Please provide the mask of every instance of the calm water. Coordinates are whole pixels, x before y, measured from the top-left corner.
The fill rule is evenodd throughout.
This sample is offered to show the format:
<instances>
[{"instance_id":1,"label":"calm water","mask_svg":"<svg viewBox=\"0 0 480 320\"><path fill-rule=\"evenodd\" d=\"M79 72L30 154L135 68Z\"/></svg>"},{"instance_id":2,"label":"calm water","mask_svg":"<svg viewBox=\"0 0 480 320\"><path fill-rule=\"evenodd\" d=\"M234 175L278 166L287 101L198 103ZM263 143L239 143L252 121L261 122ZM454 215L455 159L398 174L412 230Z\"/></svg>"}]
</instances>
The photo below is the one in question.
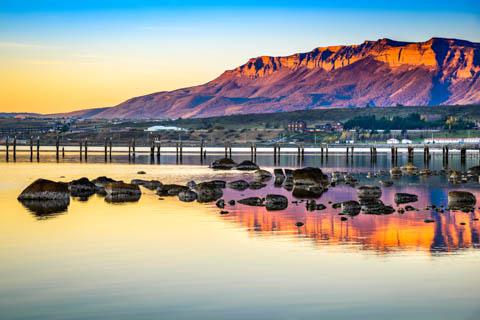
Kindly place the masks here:
<instances>
[{"instance_id":1,"label":"calm water","mask_svg":"<svg viewBox=\"0 0 480 320\"><path fill-rule=\"evenodd\" d=\"M480 306L478 297L480 258L480 212L469 213L455 212L437 213L424 209L429 204L446 205L446 192L451 189L470 190L480 199L480 186L475 183L453 187L441 177L423 178L419 177L403 178L392 187L383 189L382 201L394 205L395 192L409 192L419 195L419 201L412 204L421 211L383 216L360 215L342 223L337 210L330 208L329 202L357 199L356 189L346 186L332 188L316 201L327 205L328 210L307 212L303 204L290 204L285 211L267 212L263 207L227 206L228 215L220 215L214 204L182 203L172 196L161 200L151 191L144 189L140 202L124 204L111 204L95 194L88 201L72 200L66 212L50 217L36 216L15 199L22 189L39 177L67 181L84 176L92 179L101 175L128 181L133 178L156 179L166 182L185 183L190 180L226 179L251 179L251 174L234 172L219 173L199 165L197 157L184 157L184 165L174 165L175 159L163 158L163 165L147 165L148 156L131 163L100 164L89 158L89 163L55 163L55 159L45 158L39 164L20 160L16 163L1 163L0 198L2 205L0 231L0 319L312 319L480 319ZM390 167L389 156L380 156L373 166L368 157L358 156L347 163L344 157L331 155L322 165L319 157L307 156L303 164L321 166L328 172L339 169L358 172ZM224 200L237 199L251 195L282 194L290 196L289 192L270 184L261 190L236 191L225 188ZM284 156L282 167L296 167L296 157ZM271 166L271 156L259 156L257 161L264 166ZM438 169L442 167L442 156L433 159L429 166ZM470 157L466 166L478 164L479 158ZM452 167L462 167L455 157L449 162ZM138 170L145 170L147 175L137 176ZM434 219L434 223L424 223L425 218ZM424 166L419 156L414 163ZM296 222L305 222L303 227L295 227ZM117 162L125 162L125 158L117 157Z\"/></svg>"}]
</instances>

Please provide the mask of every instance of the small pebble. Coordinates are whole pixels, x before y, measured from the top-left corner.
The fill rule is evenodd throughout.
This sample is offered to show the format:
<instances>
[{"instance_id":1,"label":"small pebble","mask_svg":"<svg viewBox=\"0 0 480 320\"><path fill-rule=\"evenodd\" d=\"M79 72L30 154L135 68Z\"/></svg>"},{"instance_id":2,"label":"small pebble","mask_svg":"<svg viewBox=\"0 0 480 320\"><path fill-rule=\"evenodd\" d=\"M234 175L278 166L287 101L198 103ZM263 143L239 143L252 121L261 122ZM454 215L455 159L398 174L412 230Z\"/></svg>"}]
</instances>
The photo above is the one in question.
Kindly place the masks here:
<instances>
[{"instance_id":1,"label":"small pebble","mask_svg":"<svg viewBox=\"0 0 480 320\"><path fill-rule=\"evenodd\" d=\"M295 226L296 225L298 227L300 227L304 225L304 223L302 222L296 222Z\"/></svg>"}]
</instances>

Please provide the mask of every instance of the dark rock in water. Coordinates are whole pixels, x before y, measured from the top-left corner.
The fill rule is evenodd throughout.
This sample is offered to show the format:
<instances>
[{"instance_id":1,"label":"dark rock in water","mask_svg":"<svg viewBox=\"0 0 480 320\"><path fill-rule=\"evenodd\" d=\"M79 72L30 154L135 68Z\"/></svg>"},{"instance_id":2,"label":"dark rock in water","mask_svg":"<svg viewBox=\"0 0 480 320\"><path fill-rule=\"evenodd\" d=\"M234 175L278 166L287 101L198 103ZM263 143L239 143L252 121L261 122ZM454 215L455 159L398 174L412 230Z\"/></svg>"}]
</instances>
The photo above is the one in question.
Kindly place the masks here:
<instances>
[{"instance_id":1,"label":"dark rock in water","mask_svg":"<svg viewBox=\"0 0 480 320\"><path fill-rule=\"evenodd\" d=\"M229 170L233 168L237 165L232 159L228 158L223 158L221 159L215 160L211 165L210 167L213 169L220 170Z\"/></svg>"},{"instance_id":2,"label":"dark rock in water","mask_svg":"<svg viewBox=\"0 0 480 320\"><path fill-rule=\"evenodd\" d=\"M226 188L227 183L225 182L227 181L219 180L213 180L209 181L198 183L196 187L194 188L218 188L222 189Z\"/></svg>"},{"instance_id":3,"label":"dark rock in water","mask_svg":"<svg viewBox=\"0 0 480 320\"><path fill-rule=\"evenodd\" d=\"M288 191L292 191L295 185L294 185L293 181L293 177L287 177L284 182L283 185L284 189L286 189Z\"/></svg>"},{"instance_id":4,"label":"dark rock in water","mask_svg":"<svg viewBox=\"0 0 480 320\"><path fill-rule=\"evenodd\" d=\"M398 208L397 212L400 214L404 214L405 212L406 211L402 208Z\"/></svg>"},{"instance_id":5,"label":"dark rock in water","mask_svg":"<svg viewBox=\"0 0 480 320\"><path fill-rule=\"evenodd\" d=\"M436 221L432 219L425 219L424 222L427 223L433 223Z\"/></svg>"},{"instance_id":6,"label":"dark rock in water","mask_svg":"<svg viewBox=\"0 0 480 320\"><path fill-rule=\"evenodd\" d=\"M156 190L162 186L162 184L160 181L156 180L149 180L137 179L133 179L132 181L131 179L131 184L141 185L142 186L150 190Z\"/></svg>"},{"instance_id":7,"label":"dark rock in water","mask_svg":"<svg viewBox=\"0 0 480 320\"><path fill-rule=\"evenodd\" d=\"M480 166L476 166L469 168L467 172L467 173L478 176L479 174L480 176Z\"/></svg>"},{"instance_id":8,"label":"dark rock in water","mask_svg":"<svg viewBox=\"0 0 480 320\"><path fill-rule=\"evenodd\" d=\"M108 194L108 192L107 191L107 196L105 197L105 201L111 203L120 203L131 202L135 202L139 200L141 196L141 193L137 194Z\"/></svg>"},{"instance_id":9,"label":"dark rock in water","mask_svg":"<svg viewBox=\"0 0 480 320\"><path fill-rule=\"evenodd\" d=\"M249 189L254 190L258 190L262 188L266 187L266 184L263 183L259 181L253 181L249 183Z\"/></svg>"},{"instance_id":10,"label":"dark rock in water","mask_svg":"<svg viewBox=\"0 0 480 320\"><path fill-rule=\"evenodd\" d=\"M40 219L52 217L57 215L66 211L70 202L69 197L64 199L46 200L29 200L25 199L20 201L24 207L25 207L36 216Z\"/></svg>"},{"instance_id":11,"label":"dark rock in water","mask_svg":"<svg viewBox=\"0 0 480 320\"><path fill-rule=\"evenodd\" d=\"M324 204L317 204L316 210L323 210L327 208Z\"/></svg>"},{"instance_id":12,"label":"dark rock in water","mask_svg":"<svg viewBox=\"0 0 480 320\"><path fill-rule=\"evenodd\" d=\"M292 178L293 180L293 170L291 169L284 169L285 177L288 178Z\"/></svg>"},{"instance_id":13,"label":"dark rock in water","mask_svg":"<svg viewBox=\"0 0 480 320\"><path fill-rule=\"evenodd\" d=\"M414 194L404 193L396 193L395 196L394 201L398 204L402 204L414 202L418 201L418 196Z\"/></svg>"},{"instance_id":14,"label":"dark rock in water","mask_svg":"<svg viewBox=\"0 0 480 320\"><path fill-rule=\"evenodd\" d=\"M325 190L323 187L319 186L312 186L298 185L294 187L292 194L294 197L302 199L302 198L309 199L307 198L313 199L311 198L316 199L321 197L321 196Z\"/></svg>"},{"instance_id":15,"label":"dark rock in water","mask_svg":"<svg viewBox=\"0 0 480 320\"><path fill-rule=\"evenodd\" d=\"M382 193L381 189L377 186L373 186L365 185L364 186L360 186L357 190L359 199L360 198L380 198L382 194Z\"/></svg>"},{"instance_id":16,"label":"dark rock in water","mask_svg":"<svg viewBox=\"0 0 480 320\"><path fill-rule=\"evenodd\" d=\"M218 201L217 199L216 206L219 208L223 208L225 207L225 203L224 199L219 199Z\"/></svg>"},{"instance_id":17,"label":"dark rock in water","mask_svg":"<svg viewBox=\"0 0 480 320\"><path fill-rule=\"evenodd\" d=\"M249 184L247 181L243 180L235 180L237 181L228 182L227 185L230 188L236 190L242 191L246 190L249 186Z\"/></svg>"},{"instance_id":18,"label":"dark rock in water","mask_svg":"<svg viewBox=\"0 0 480 320\"><path fill-rule=\"evenodd\" d=\"M95 184L96 188L96 192L99 194L106 194L105 189L105 185L112 182L116 182L115 180L105 176L101 176L91 181L91 182Z\"/></svg>"},{"instance_id":19,"label":"dark rock in water","mask_svg":"<svg viewBox=\"0 0 480 320\"><path fill-rule=\"evenodd\" d=\"M228 202L230 206L231 204L232 206L235 205L236 201L235 203L235 200L231 200Z\"/></svg>"},{"instance_id":20,"label":"dark rock in water","mask_svg":"<svg viewBox=\"0 0 480 320\"><path fill-rule=\"evenodd\" d=\"M341 203L341 205L342 213L345 214L353 216L355 216L359 214L361 210L361 206L359 202L352 200L350 201L346 201Z\"/></svg>"},{"instance_id":21,"label":"dark rock in water","mask_svg":"<svg viewBox=\"0 0 480 320\"><path fill-rule=\"evenodd\" d=\"M476 202L476 198L475 197L472 193L464 191L452 191L448 192L448 207L452 210L466 210L471 209L475 206Z\"/></svg>"},{"instance_id":22,"label":"dark rock in water","mask_svg":"<svg viewBox=\"0 0 480 320\"><path fill-rule=\"evenodd\" d=\"M254 172L254 179L258 181L266 181L272 178L272 174L268 171L261 169L260 169Z\"/></svg>"},{"instance_id":23,"label":"dark rock in water","mask_svg":"<svg viewBox=\"0 0 480 320\"><path fill-rule=\"evenodd\" d=\"M42 179L38 179L24 189L18 197L18 200L62 200L69 199L69 191L68 184L61 182L55 182L50 180Z\"/></svg>"},{"instance_id":24,"label":"dark rock in water","mask_svg":"<svg viewBox=\"0 0 480 320\"><path fill-rule=\"evenodd\" d=\"M197 193L197 202L203 203L215 201L219 199L223 196L223 192L221 188L214 182L208 182L206 183L201 183L197 184L195 190Z\"/></svg>"},{"instance_id":25,"label":"dark rock in water","mask_svg":"<svg viewBox=\"0 0 480 320\"><path fill-rule=\"evenodd\" d=\"M302 222L296 222L295 226L296 225L297 227L301 227L305 224Z\"/></svg>"},{"instance_id":26,"label":"dark rock in water","mask_svg":"<svg viewBox=\"0 0 480 320\"><path fill-rule=\"evenodd\" d=\"M248 160L246 160L242 162L235 167L237 170L246 171L251 171L258 170L259 168L259 166L253 162Z\"/></svg>"},{"instance_id":27,"label":"dark rock in water","mask_svg":"<svg viewBox=\"0 0 480 320\"><path fill-rule=\"evenodd\" d=\"M412 211L416 211L416 208L410 205L408 205L404 207L405 211L409 212Z\"/></svg>"},{"instance_id":28,"label":"dark rock in water","mask_svg":"<svg viewBox=\"0 0 480 320\"><path fill-rule=\"evenodd\" d=\"M196 186L197 185L195 181L192 180L192 181L187 182L186 186L187 184L187 188L188 186L190 189L194 189Z\"/></svg>"},{"instance_id":29,"label":"dark rock in water","mask_svg":"<svg viewBox=\"0 0 480 320\"><path fill-rule=\"evenodd\" d=\"M366 214L383 215L390 214L396 211L393 207L386 205L380 200L376 200L372 202L362 203L361 207L362 211Z\"/></svg>"},{"instance_id":30,"label":"dark rock in water","mask_svg":"<svg viewBox=\"0 0 480 320\"><path fill-rule=\"evenodd\" d=\"M138 170L137 174L143 175L147 173L144 171L139 171Z\"/></svg>"},{"instance_id":31,"label":"dark rock in water","mask_svg":"<svg viewBox=\"0 0 480 320\"><path fill-rule=\"evenodd\" d=\"M382 185L384 187L389 187L393 186L393 181L389 180L381 180L379 181L380 185Z\"/></svg>"},{"instance_id":32,"label":"dark rock in water","mask_svg":"<svg viewBox=\"0 0 480 320\"><path fill-rule=\"evenodd\" d=\"M327 175L323 174L322 170L318 168L306 167L307 168L298 169L293 171L293 181L295 185L304 185L325 186L329 183Z\"/></svg>"},{"instance_id":33,"label":"dark rock in water","mask_svg":"<svg viewBox=\"0 0 480 320\"><path fill-rule=\"evenodd\" d=\"M288 200L285 196L281 195L269 194L266 197L265 202L266 210L272 211L275 210L283 210L287 208L288 206Z\"/></svg>"},{"instance_id":34,"label":"dark rock in water","mask_svg":"<svg viewBox=\"0 0 480 320\"><path fill-rule=\"evenodd\" d=\"M466 223L464 222L460 222L460 225L466 225Z\"/></svg>"},{"instance_id":35,"label":"dark rock in water","mask_svg":"<svg viewBox=\"0 0 480 320\"><path fill-rule=\"evenodd\" d=\"M229 211L223 210L219 212L221 213L220 214L224 215L229 213Z\"/></svg>"},{"instance_id":36,"label":"dark rock in water","mask_svg":"<svg viewBox=\"0 0 480 320\"><path fill-rule=\"evenodd\" d=\"M186 186L175 184L163 184L156 190L157 195L164 196L174 196L178 195L181 191L186 191L190 189Z\"/></svg>"},{"instance_id":37,"label":"dark rock in water","mask_svg":"<svg viewBox=\"0 0 480 320\"><path fill-rule=\"evenodd\" d=\"M346 221L349 219L345 217L341 217L340 220L342 221Z\"/></svg>"},{"instance_id":38,"label":"dark rock in water","mask_svg":"<svg viewBox=\"0 0 480 320\"><path fill-rule=\"evenodd\" d=\"M185 202L191 202L196 200L197 199L197 195L194 191L190 190L187 190L179 192L178 197L180 201Z\"/></svg>"},{"instance_id":39,"label":"dark rock in water","mask_svg":"<svg viewBox=\"0 0 480 320\"><path fill-rule=\"evenodd\" d=\"M140 189L138 185L130 184L125 183L121 181L117 182L108 183L105 187L107 197L110 196L114 203L116 199L121 199L123 195L125 199L134 198L138 196L139 199L141 194ZM130 199L125 201L131 201Z\"/></svg>"},{"instance_id":40,"label":"dark rock in water","mask_svg":"<svg viewBox=\"0 0 480 320\"><path fill-rule=\"evenodd\" d=\"M317 205L315 200L308 200L306 203L306 207L307 211L315 211L317 209Z\"/></svg>"},{"instance_id":41,"label":"dark rock in water","mask_svg":"<svg viewBox=\"0 0 480 320\"><path fill-rule=\"evenodd\" d=\"M343 203L333 203L332 206L333 209L336 209L341 208L342 204Z\"/></svg>"},{"instance_id":42,"label":"dark rock in water","mask_svg":"<svg viewBox=\"0 0 480 320\"><path fill-rule=\"evenodd\" d=\"M286 177L285 176L283 169L277 168L275 169L274 170L274 175L275 179L274 184L277 185L282 185L285 180Z\"/></svg>"},{"instance_id":43,"label":"dark rock in water","mask_svg":"<svg viewBox=\"0 0 480 320\"><path fill-rule=\"evenodd\" d=\"M90 182L88 178L83 177L79 179L71 181L69 184L69 188L71 196L76 197L80 197L87 198L95 193L97 189L95 184L91 182Z\"/></svg>"},{"instance_id":44,"label":"dark rock in water","mask_svg":"<svg viewBox=\"0 0 480 320\"><path fill-rule=\"evenodd\" d=\"M263 206L263 201L261 198L257 197L250 197L242 199L241 199L237 201L239 203L244 205L253 206Z\"/></svg>"}]
</instances>

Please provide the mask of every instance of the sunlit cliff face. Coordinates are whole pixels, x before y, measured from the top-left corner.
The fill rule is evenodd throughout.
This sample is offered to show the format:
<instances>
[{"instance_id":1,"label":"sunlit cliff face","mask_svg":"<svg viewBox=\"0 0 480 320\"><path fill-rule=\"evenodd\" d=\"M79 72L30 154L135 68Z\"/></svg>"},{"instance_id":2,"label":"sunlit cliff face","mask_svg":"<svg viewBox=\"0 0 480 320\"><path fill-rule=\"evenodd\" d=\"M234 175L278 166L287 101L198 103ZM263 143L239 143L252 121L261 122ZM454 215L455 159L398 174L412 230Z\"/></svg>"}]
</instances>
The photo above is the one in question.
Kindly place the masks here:
<instances>
[{"instance_id":1,"label":"sunlit cliff face","mask_svg":"<svg viewBox=\"0 0 480 320\"><path fill-rule=\"evenodd\" d=\"M225 216L225 219L242 225L254 236L282 236L291 238L295 236L304 237L313 241L317 246L340 245L347 245L364 250L371 250L382 253L406 250L418 250L432 253L479 247L480 223L471 219L480 216L478 209L473 213L467 213L456 211L441 213L423 209L428 205L436 202L427 191L419 188L408 188L403 191L419 195L419 201L411 204L420 211L407 212L403 214L397 214L377 216L361 214L346 221L341 221L339 215L340 209L332 209L330 204L324 211L307 212L304 202L297 206L292 204L284 211L267 211L263 208L247 207L239 205L232 212L232 216ZM350 199L356 199L356 190L348 187L342 187L326 193L317 202L327 204L327 200L334 202ZM394 197L396 190L392 189L388 190L384 189L382 200L387 204L391 204L395 207ZM435 220L435 223L424 223L426 218ZM297 227L296 222L304 222L303 226ZM479 191L473 193L479 198Z\"/></svg>"}]
</instances>

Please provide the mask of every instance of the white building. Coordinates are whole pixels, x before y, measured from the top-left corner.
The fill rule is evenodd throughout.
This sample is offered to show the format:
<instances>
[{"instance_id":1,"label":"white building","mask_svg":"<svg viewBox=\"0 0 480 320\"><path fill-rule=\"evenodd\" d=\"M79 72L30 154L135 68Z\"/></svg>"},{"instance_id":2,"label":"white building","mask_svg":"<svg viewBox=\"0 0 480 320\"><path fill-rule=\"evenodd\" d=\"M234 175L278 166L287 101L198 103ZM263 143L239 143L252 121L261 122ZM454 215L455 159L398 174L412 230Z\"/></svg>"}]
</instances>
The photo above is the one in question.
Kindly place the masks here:
<instances>
[{"instance_id":1,"label":"white building","mask_svg":"<svg viewBox=\"0 0 480 320\"><path fill-rule=\"evenodd\" d=\"M392 138L387 140L387 144L399 144L400 142L398 139Z\"/></svg>"},{"instance_id":2,"label":"white building","mask_svg":"<svg viewBox=\"0 0 480 320\"><path fill-rule=\"evenodd\" d=\"M403 144L412 144L413 143L412 140L406 139L402 139L401 142Z\"/></svg>"},{"instance_id":3,"label":"white building","mask_svg":"<svg viewBox=\"0 0 480 320\"><path fill-rule=\"evenodd\" d=\"M476 144L480 143L480 138L476 137L474 138L432 138L424 139L424 143L429 144L439 143L440 144Z\"/></svg>"}]
</instances>

